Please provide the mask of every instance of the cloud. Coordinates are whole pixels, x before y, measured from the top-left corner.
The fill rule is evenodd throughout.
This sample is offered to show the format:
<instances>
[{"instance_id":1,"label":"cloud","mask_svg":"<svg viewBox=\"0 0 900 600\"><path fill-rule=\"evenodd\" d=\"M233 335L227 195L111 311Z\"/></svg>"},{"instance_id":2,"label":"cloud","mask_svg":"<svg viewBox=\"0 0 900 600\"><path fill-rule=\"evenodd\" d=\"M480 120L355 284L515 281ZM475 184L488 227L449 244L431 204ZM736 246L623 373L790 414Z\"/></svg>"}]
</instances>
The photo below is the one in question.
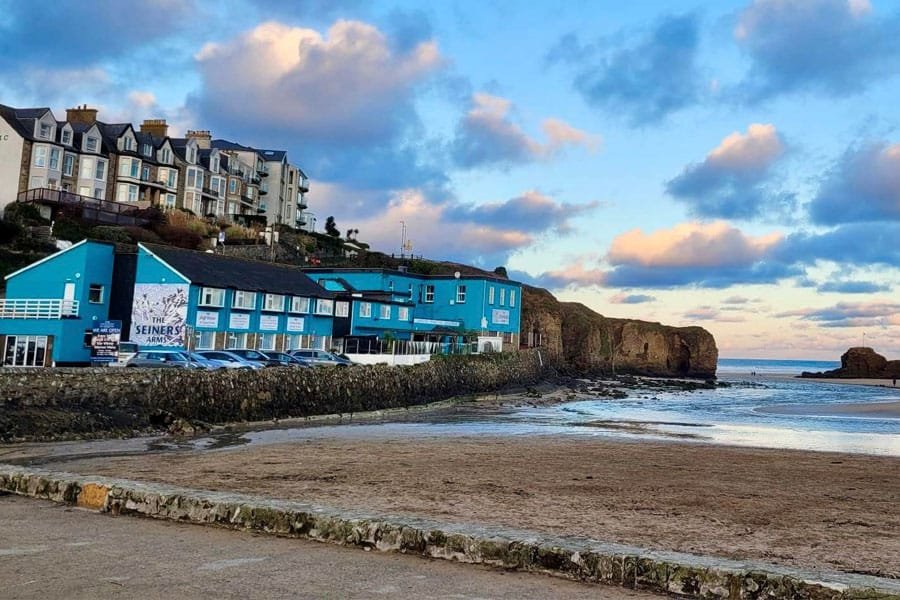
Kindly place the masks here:
<instances>
[{"instance_id":1,"label":"cloud","mask_svg":"<svg viewBox=\"0 0 900 600\"><path fill-rule=\"evenodd\" d=\"M599 137L581 131L558 119L546 119L541 125L548 142L542 143L530 137L509 118L512 104L508 99L484 93L474 93L470 108L458 124L451 150L452 157L457 165L466 168L488 165L509 166L551 157L567 146L581 146L595 152L599 144Z\"/></svg>"},{"instance_id":2,"label":"cloud","mask_svg":"<svg viewBox=\"0 0 900 600\"><path fill-rule=\"evenodd\" d=\"M830 292L848 294L868 294L880 292L890 292L891 286L887 284L881 284L869 281L863 281L847 280L845 281L833 281L824 283L818 286L817 291L822 292Z\"/></svg>"},{"instance_id":3,"label":"cloud","mask_svg":"<svg viewBox=\"0 0 900 600\"><path fill-rule=\"evenodd\" d=\"M749 219L764 216L770 217L792 212L795 198L791 195L770 191L765 185L776 162L784 155L785 145L773 124L754 124L749 125L746 133L734 132L729 135L700 162L687 166L681 174L666 183L667 193L687 204L692 215L707 218L738 218Z\"/></svg>"},{"instance_id":4,"label":"cloud","mask_svg":"<svg viewBox=\"0 0 900 600\"><path fill-rule=\"evenodd\" d=\"M664 17L636 43L628 45L620 41L602 40L596 45L583 46L573 34L562 37L548 55L549 62L565 62L575 69L574 86L588 104L616 114L624 114L632 125L652 124L664 120L667 116L696 102L702 85L696 61L698 41L699 20L695 14Z\"/></svg>"},{"instance_id":5,"label":"cloud","mask_svg":"<svg viewBox=\"0 0 900 600\"><path fill-rule=\"evenodd\" d=\"M475 222L498 227L513 227L519 230L530 232L539 232L553 230L559 233L571 232L570 219L597 208L600 204L596 201L579 204L564 204L536 191L528 191L519 196L502 202L493 202L476 205L455 205L447 210L446 215L449 220L459 222Z\"/></svg>"},{"instance_id":6,"label":"cloud","mask_svg":"<svg viewBox=\"0 0 900 600\"><path fill-rule=\"evenodd\" d=\"M154 43L161 38L172 36L190 21L196 5L192 0L132 0L126 3L119 0L55 0L52 4L40 9L29 3L12 0L2 3L3 16L0 20L0 70L26 71L33 66L43 69L85 68L102 59L131 51Z\"/></svg>"},{"instance_id":7,"label":"cloud","mask_svg":"<svg viewBox=\"0 0 900 600\"><path fill-rule=\"evenodd\" d=\"M884 300L876 300L869 302L840 302L833 306L822 308L808 308L782 312L774 315L779 318L798 317L803 320L812 321L823 327L886 327L900 325L900 303Z\"/></svg>"},{"instance_id":8,"label":"cloud","mask_svg":"<svg viewBox=\"0 0 900 600\"><path fill-rule=\"evenodd\" d=\"M741 283L770 283L799 273L798 269L772 259L772 254L784 240L782 234L774 232L766 235L753 237L722 221L707 224L692 222L679 224L670 229L661 230L648 234L639 229L628 231L614 239L606 256L606 261L614 267L607 274L606 283L611 286L644 288L665 288L686 286L722 288Z\"/></svg>"},{"instance_id":9,"label":"cloud","mask_svg":"<svg viewBox=\"0 0 900 600\"><path fill-rule=\"evenodd\" d=\"M654 296L643 294L630 294L620 293L611 297L608 301L614 304L636 304L647 303L657 301Z\"/></svg>"},{"instance_id":10,"label":"cloud","mask_svg":"<svg viewBox=\"0 0 900 600\"><path fill-rule=\"evenodd\" d=\"M718 310L710 306L701 306L685 312L683 318L690 321L706 321L729 322L745 322L747 319L741 316L728 315L724 315Z\"/></svg>"},{"instance_id":11,"label":"cloud","mask_svg":"<svg viewBox=\"0 0 900 600\"><path fill-rule=\"evenodd\" d=\"M896 11L886 17L877 17L867 0L755 0L740 13L734 32L735 40L751 60L751 69L736 91L744 98L754 102L786 93L801 91L820 91L839 96L857 93L871 83L898 73L897 60L900 56L900 38L897 34L900 16Z\"/></svg>"},{"instance_id":12,"label":"cloud","mask_svg":"<svg viewBox=\"0 0 900 600\"><path fill-rule=\"evenodd\" d=\"M731 296L721 301L723 304L736 305L744 305L752 301L748 298L740 296Z\"/></svg>"},{"instance_id":13,"label":"cloud","mask_svg":"<svg viewBox=\"0 0 900 600\"><path fill-rule=\"evenodd\" d=\"M606 272L598 267L585 266L592 257L579 257L572 263L562 268L545 272L531 279L534 284L550 289L579 288L604 286L606 282Z\"/></svg>"},{"instance_id":14,"label":"cloud","mask_svg":"<svg viewBox=\"0 0 900 600\"><path fill-rule=\"evenodd\" d=\"M838 263L861 266L872 265L900 266L900 246L897 242L900 238L900 222L887 222L885 223L849 223L825 232L814 232L800 231L790 234L776 250L774 254L777 259L788 263L813 264L821 259Z\"/></svg>"},{"instance_id":15,"label":"cloud","mask_svg":"<svg viewBox=\"0 0 900 600\"><path fill-rule=\"evenodd\" d=\"M820 224L832 224L866 221L900 221L900 144L889 145L883 141L849 149L832 168L810 206L810 214L813 221Z\"/></svg>"}]
</instances>

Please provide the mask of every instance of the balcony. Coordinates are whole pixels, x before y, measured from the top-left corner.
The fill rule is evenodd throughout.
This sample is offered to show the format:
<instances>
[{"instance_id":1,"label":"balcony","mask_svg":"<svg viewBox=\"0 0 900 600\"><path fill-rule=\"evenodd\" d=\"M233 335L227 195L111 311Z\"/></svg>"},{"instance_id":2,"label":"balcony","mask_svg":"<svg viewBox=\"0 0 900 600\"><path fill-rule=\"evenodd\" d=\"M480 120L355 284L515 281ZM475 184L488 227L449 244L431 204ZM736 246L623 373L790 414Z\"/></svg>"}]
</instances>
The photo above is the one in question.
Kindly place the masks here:
<instances>
[{"instance_id":1,"label":"balcony","mask_svg":"<svg viewBox=\"0 0 900 600\"><path fill-rule=\"evenodd\" d=\"M259 192L259 193L261 196L266 195L268 194L268 190L267 187L260 187Z\"/></svg>"},{"instance_id":2,"label":"balcony","mask_svg":"<svg viewBox=\"0 0 900 600\"><path fill-rule=\"evenodd\" d=\"M67 191L47 188L36 188L20 193L17 198L19 202L49 206L55 210L61 207L71 207L80 211L80 217L84 220L98 223L120 225L138 225L142 226L148 224L148 220L140 215L138 207L131 203L123 203L78 195Z\"/></svg>"},{"instance_id":3,"label":"balcony","mask_svg":"<svg viewBox=\"0 0 900 600\"><path fill-rule=\"evenodd\" d=\"M298 209L302 210L308 208L308 204L302 194L298 196L297 205Z\"/></svg>"},{"instance_id":4,"label":"balcony","mask_svg":"<svg viewBox=\"0 0 900 600\"><path fill-rule=\"evenodd\" d=\"M54 320L66 318L77 318L79 313L79 301L58 299L0 299L0 319L37 319Z\"/></svg>"},{"instance_id":5,"label":"balcony","mask_svg":"<svg viewBox=\"0 0 900 600\"><path fill-rule=\"evenodd\" d=\"M301 176L299 179L298 186L301 192L309 192L309 181L307 177Z\"/></svg>"}]
</instances>

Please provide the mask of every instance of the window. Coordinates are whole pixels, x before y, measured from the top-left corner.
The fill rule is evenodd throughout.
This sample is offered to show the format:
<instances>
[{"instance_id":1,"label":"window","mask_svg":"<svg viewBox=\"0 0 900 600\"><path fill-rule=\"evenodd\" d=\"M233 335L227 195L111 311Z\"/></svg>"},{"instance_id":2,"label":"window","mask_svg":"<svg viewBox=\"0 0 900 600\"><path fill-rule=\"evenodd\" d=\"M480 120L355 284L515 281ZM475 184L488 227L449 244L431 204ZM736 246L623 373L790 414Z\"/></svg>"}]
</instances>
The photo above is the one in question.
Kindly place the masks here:
<instances>
[{"instance_id":1,"label":"window","mask_svg":"<svg viewBox=\"0 0 900 600\"><path fill-rule=\"evenodd\" d=\"M125 151L130 151L134 150L134 140L130 137L127 137L127 136L123 138L123 147Z\"/></svg>"},{"instance_id":2,"label":"window","mask_svg":"<svg viewBox=\"0 0 900 600\"><path fill-rule=\"evenodd\" d=\"M398 307L398 320L403 321L409 321L410 311L408 307Z\"/></svg>"},{"instance_id":3,"label":"window","mask_svg":"<svg viewBox=\"0 0 900 600\"><path fill-rule=\"evenodd\" d=\"M499 301L500 306L504 306L505 304L505 299L506 289L504 288L500 288Z\"/></svg>"},{"instance_id":4,"label":"window","mask_svg":"<svg viewBox=\"0 0 900 600\"><path fill-rule=\"evenodd\" d=\"M91 192L91 191L90 187L86 186L80 186L78 189L78 194L84 196L90 196Z\"/></svg>"},{"instance_id":5,"label":"window","mask_svg":"<svg viewBox=\"0 0 900 600\"><path fill-rule=\"evenodd\" d=\"M466 303L466 285L457 285L456 294L456 303Z\"/></svg>"},{"instance_id":6,"label":"window","mask_svg":"<svg viewBox=\"0 0 900 600\"><path fill-rule=\"evenodd\" d=\"M284 310L284 296L276 294L265 294L263 306L263 310L280 312Z\"/></svg>"},{"instance_id":7,"label":"window","mask_svg":"<svg viewBox=\"0 0 900 600\"><path fill-rule=\"evenodd\" d=\"M269 351L274 351L276 348L276 334L272 333L266 333L259 336L258 346L260 350Z\"/></svg>"},{"instance_id":8,"label":"window","mask_svg":"<svg viewBox=\"0 0 900 600\"><path fill-rule=\"evenodd\" d=\"M74 169L74 155L70 154L65 154L63 162L63 174L67 176L72 176Z\"/></svg>"},{"instance_id":9,"label":"window","mask_svg":"<svg viewBox=\"0 0 900 600\"><path fill-rule=\"evenodd\" d=\"M62 134L61 139L62 144L67 145L71 145L72 139L72 132L69 130L63 130Z\"/></svg>"},{"instance_id":10,"label":"window","mask_svg":"<svg viewBox=\"0 0 900 600\"><path fill-rule=\"evenodd\" d=\"M256 294L257 293L237 290L234 293L232 307L242 309L251 309L255 308L256 302Z\"/></svg>"},{"instance_id":11,"label":"window","mask_svg":"<svg viewBox=\"0 0 900 600\"><path fill-rule=\"evenodd\" d=\"M433 303L435 298L435 289L434 285L426 285L425 288L424 303Z\"/></svg>"},{"instance_id":12,"label":"window","mask_svg":"<svg viewBox=\"0 0 900 600\"><path fill-rule=\"evenodd\" d=\"M94 163L93 159L89 158L81 158L80 163L80 178L84 179L88 179L92 178L94 169Z\"/></svg>"},{"instance_id":13,"label":"window","mask_svg":"<svg viewBox=\"0 0 900 600\"><path fill-rule=\"evenodd\" d=\"M126 185L127 191L127 202L137 202L138 198L138 187L135 185Z\"/></svg>"},{"instance_id":14,"label":"window","mask_svg":"<svg viewBox=\"0 0 900 600\"><path fill-rule=\"evenodd\" d=\"M214 349L215 341L215 331L196 331L196 349L201 350L207 350Z\"/></svg>"},{"instance_id":15,"label":"window","mask_svg":"<svg viewBox=\"0 0 900 600\"><path fill-rule=\"evenodd\" d=\"M98 180L104 180L105 176L105 171L106 165L105 161L97 160L94 178Z\"/></svg>"},{"instance_id":16,"label":"window","mask_svg":"<svg viewBox=\"0 0 900 600\"><path fill-rule=\"evenodd\" d=\"M333 315L333 306L334 302L331 300L321 299L317 299L316 306L316 315Z\"/></svg>"},{"instance_id":17,"label":"window","mask_svg":"<svg viewBox=\"0 0 900 600\"><path fill-rule=\"evenodd\" d=\"M229 181L229 193L232 194L236 194L237 192L237 188L238 180L233 178L232 177Z\"/></svg>"},{"instance_id":18,"label":"window","mask_svg":"<svg viewBox=\"0 0 900 600\"><path fill-rule=\"evenodd\" d=\"M309 306L310 302L309 298L301 297L293 297L291 301L290 312L297 313L309 313Z\"/></svg>"},{"instance_id":19,"label":"window","mask_svg":"<svg viewBox=\"0 0 900 600\"><path fill-rule=\"evenodd\" d=\"M188 169L187 178L187 186L192 188L196 187L196 176L197 172L196 169L190 168L192 169Z\"/></svg>"},{"instance_id":20,"label":"window","mask_svg":"<svg viewBox=\"0 0 900 600\"><path fill-rule=\"evenodd\" d=\"M168 169L167 174L167 179L166 183L169 188L177 188L177 171L173 169Z\"/></svg>"},{"instance_id":21,"label":"window","mask_svg":"<svg viewBox=\"0 0 900 600\"><path fill-rule=\"evenodd\" d=\"M32 176L30 179L29 188L32 189L42 188L44 185L44 178L39 176Z\"/></svg>"},{"instance_id":22,"label":"window","mask_svg":"<svg viewBox=\"0 0 900 600\"><path fill-rule=\"evenodd\" d=\"M50 337L46 336L22 336L8 335L4 349L3 363L5 366L16 367L45 366Z\"/></svg>"},{"instance_id":23,"label":"window","mask_svg":"<svg viewBox=\"0 0 900 600\"><path fill-rule=\"evenodd\" d=\"M60 150L56 148L52 148L50 152L50 157L49 168L52 170L59 170L59 164Z\"/></svg>"},{"instance_id":24,"label":"window","mask_svg":"<svg viewBox=\"0 0 900 600\"><path fill-rule=\"evenodd\" d=\"M143 155L148 157L152 156L152 145L146 143L142 145L142 153Z\"/></svg>"},{"instance_id":25,"label":"window","mask_svg":"<svg viewBox=\"0 0 900 600\"><path fill-rule=\"evenodd\" d=\"M144 181L149 181L150 179L150 167L145 165L142 169L141 179Z\"/></svg>"},{"instance_id":26,"label":"window","mask_svg":"<svg viewBox=\"0 0 900 600\"><path fill-rule=\"evenodd\" d=\"M166 164L171 164L172 160L171 150L167 148L161 149L160 157L160 161Z\"/></svg>"},{"instance_id":27,"label":"window","mask_svg":"<svg viewBox=\"0 0 900 600\"><path fill-rule=\"evenodd\" d=\"M119 169L119 176L125 177L138 178L140 174L141 164L140 160L128 158L120 158Z\"/></svg>"},{"instance_id":28,"label":"window","mask_svg":"<svg viewBox=\"0 0 900 600\"><path fill-rule=\"evenodd\" d=\"M371 311L372 307L371 303L364 302L359 304L359 316L362 318L371 318Z\"/></svg>"},{"instance_id":29,"label":"window","mask_svg":"<svg viewBox=\"0 0 900 600\"><path fill-rule=\"evenodd\" d=\"M51 125L44 123L40 123L39 137L46 139L50 139L51 129Z\"/></svg>"},{"instance_id":30,"label":"window","mask_svg":"<svg viewBox=\"0 0 900 600\"><path fill-rule=\"evenodd\" d=\"M102 304L104 297L104 286L100 284L90 284L89 289L88 299L89 303L96 304Z\"/></svg>"},{"instance_id":31,"label":"window","mask_svg":"<svg viewBox=\"0 0 900 600\"><path fill-rule=\"evenodd\" d=\"M86 150L92 152L96 152L98 148L98 142L99 142L98 138L92 137L86 137L85 146Z\"/></svg>"},{"instance_id":32,"label":"window","mask_svg":"<svg viewBox=\"0 0 900 600\"><path fill-rule=\"evenodd\" d=\"M201 290L199 305L203 306L216 307L220 307L224 306L225 290L219 288L203 287Z\"/></svg>"},{"instance_id":33,"label":"window","mask_svg":"<svg viewBox=\"0 0 900 600\"><path fill-rule=\"evenodd\" d=\"M93 332L92 329L86 329L83 333L83 348L90 348L92 345Z\"/></svg>"},{"instance_id":34,"label":"window","mask_svg":"<svg viewBox=\"0 0 900 600\"><path fill-rule=\"evenodd\" d=\"M350 306L348 302L339 302L341 301L335 303L335 317L349 317L349 306Z\"/></svg>"},{"instance_id":35,"label":"window","mask_svg":"<svg viewBox=\"0 0 900 600\"><path fill-rule=\"evenodd\" d=\"M379 315L381 319L390 319L392 311L391 310L391 305L384 304L379 306Z\"/></svg>"},{"instance_id":36,"label":"window","mask_svg":"<svg viewBox=\"0 0 900 600\"><path fill-rule=\"evenodd\" d=\"M47 148L44 146L35 146L35 156L34 163L36 167L46 167L47 161Z\"/></svg>"},{"instance_id":37,"label":"window","mask_svg":"<svg viewBox=\"0 0 900 600\"><path fill-rule=\"evenodd\" d=\"M494 286L489 287L488 302L490 304L494 304L495 300L495 290Z\"/></svg>"},{"instance_id":38,"label":"window","mask_svg":"<svg viewBox=\"0 0 900 600\"><path fill-rule=\"evenodd\" d=\"M219 170L219 157L217 156L211 160L211 166L210 170L213 172L218 172Z\"/></svg>"},{"instance_id":39,"label":"window","mask_svg":"<svg viewBox=\"0 0 900 600\"><path fill-rule=\"evenodd\" d=\"M514 290L510 290L509 299L509 303L510 307L515 307L516 303L516 291Z\"/></svg>"},{"instance_id":40,"label":"window","mask_svg":"<svg viewBox=\"0 0 900 600\"><path fill-rule=\"evenodd\" d=\"M165 194L165 204L166 208L173 209L176 207L176 194Z\"/></svg>"},{"instance_id":41,"label":"window","mask_svg":"<svg viewBox=\"0 0 900 600\"><path fill-rule=\"evenodd\" d=\"M100 187L95 187L94 190L94 198L101 199L105 198L104 197L104 189Z\"/></svg>"},{"instance_id":42,"label":"window","mask_svg":"<svg viewBox=\"0 0 900 600\"><path fill-rule=\"evenodd\" d=\"M247 346L247 333L238 333L232 332L228 334L227 338L226 349L245 349Z\"/></svg>"}]
</instances>

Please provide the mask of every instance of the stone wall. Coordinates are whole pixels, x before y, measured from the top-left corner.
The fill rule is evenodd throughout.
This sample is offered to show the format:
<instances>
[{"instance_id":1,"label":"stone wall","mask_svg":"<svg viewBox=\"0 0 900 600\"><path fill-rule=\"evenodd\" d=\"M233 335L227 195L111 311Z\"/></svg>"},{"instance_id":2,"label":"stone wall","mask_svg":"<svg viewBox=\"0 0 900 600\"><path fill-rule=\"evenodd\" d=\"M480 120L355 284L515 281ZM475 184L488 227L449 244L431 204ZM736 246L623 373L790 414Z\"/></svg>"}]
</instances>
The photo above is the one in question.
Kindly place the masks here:
<instances>
[{"instance_id":1,"label":"stone wall","mask_svg":"<svg viewBox=\"0 0 900 600\"><path fill-rule=\"evenodd\" d=\"M90 436L113 433L129 434L137 430L163 427L176 418L211 423L264 420L327 414L345 414L418 405L459 395L492 391L512 384L525 385L537 382L545 373L537 351L519 353L438 357L426 363L405 367L379 365L344 368L288 369L277 368L254 371L202 371L116 368L15 370L0 368L0 441Z\"/></svg>"}]
</instances>

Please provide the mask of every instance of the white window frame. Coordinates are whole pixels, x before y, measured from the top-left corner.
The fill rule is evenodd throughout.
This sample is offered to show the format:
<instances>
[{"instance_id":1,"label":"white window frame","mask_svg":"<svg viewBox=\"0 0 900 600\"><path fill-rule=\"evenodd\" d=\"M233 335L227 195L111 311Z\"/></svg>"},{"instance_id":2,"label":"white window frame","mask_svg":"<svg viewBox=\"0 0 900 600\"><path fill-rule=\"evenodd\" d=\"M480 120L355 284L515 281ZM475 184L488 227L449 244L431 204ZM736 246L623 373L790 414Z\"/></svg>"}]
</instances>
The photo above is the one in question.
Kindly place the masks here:
<instances>
[{"instance_id":1,"label":"white window frame","mask_svg":"<svg viewBox=\"0 0 900 600\"><path fill-rule=\"evenodd\" d=\"M492 305L494 304L495 300L495 289L494 285L489 287L488 299L488 303Z\"/></svg>"},{"instance_id":2,"label":"white window frame","mask_svg":"<svg viewBox=\"0 0 900 600\"><path fill-rule=\"evenodd\" d=\"M277 333L260 333L257 337L257 349L264 351L275 351L277 347Z\"/></svg>"},{"instance_id":3,"label":"white window frame","mask_svg":"<svg viewBox=\"0 0 900 600\"><path fill-rule=\"evenodd\" d=\"M402 306L398 308L398 321L410 321L410 311L409 307Z\"/></svg>"},{"instance_id":4,"label":"white window frame","mask_svg":"<svg viewBox=\"0 0 900 600\"><path fill-rule=\"evenodd\" d=\"M93 177L95 165L93 158L86 157L82 157L80 161L79 178L84 179L92 179Z\"/></svg>"},{"instance_id":5,"label":"white window frame","mask_svg":"<svg viewBox=\"0 0 900 600\"><path fill-rule=\"evenodd\" d=\"M435 285L425 285L424 295L423 302L429 304L435 302Z\"/></svg>"},{"instance_id":6,"label":"white window frame","mask_svg":"<svg viewBox=\"0 0 900 600\"><path fill-rule=\"evenodd\" d=\"M499 301L499 305L501 306L505 306L506 293L506 289L502 287L500 288Z\"/></svg>"},{"instance_id":7,"label":"white window frame","mask_svg":"<svg viewBox=\"0 0 900 600\"><path fill-rule=\"evenodd\" d=\"M225 290L221 288L207 287L201 288L198 306L223 308L225 304Z\"/></svg>"},{"instance_id":8,"label":"white window frame","mask_svg":"<svg viewBox=\"0 0 900 600\"><path fill-rule=\"evenodd\" d=\"M264 297L262 310L272 312L284 312L285 296L280 294L272 294L266 293Z\"/></svg>"},{"instance_id":9,"label":"white window frame","mask_svg":"<svg viewBox=\"0 0 900 600\"><path fill-rule=\"evenodd\" d=\"M47 147L38 144L35 148L34 162L34 166L39 167L46 167L47 165L48 156Z\"/></svg>"},{"instance_id":10,"label":"white window frame","mask_svg":"<svg viewBox=\"0 0 900 600\"><path fill-rule=\"evenodd\" d=\"M372 304L368 302L361 302L359 305L359 317L364 318L371 318Z\"/></svg>"},{"instance_id":11,"label":"white window frame","mask_svg":"<svg viewBox=\"0 0 900 600\"><path fill-rule=\"evenodd\" d=\"M88 299L89 304L103 304L105 297L105 287L101 284L89 284ZM92 299L92 295L95 290L99 290L99 299L97 300Z\"/></svg>"},{"instance_id":12,"label":"white window frame","mask_svg":"<svg viewBox=\"0 0 900 600\"><path fill-rule=\"evenodd\" d=\"M516 305L516 291L514 290L510 290L509 299L509 306L511 307L515 307Z\"/></svg>"},{"instance_id":13,"label":"white window frame","mask_svg":"<svg viewBox=\"0 0 900 600\"><path fill-rule=\"evenodd\" d=\"M252 292L240 290L233 291L232 308L248 310L252 310L256 308L256 292ZM242 299L240 303L238 303L238 298Z\"/></svg>"},{"instance_id":14,"label":"white window frame","mask_svg":"<svg viewBox=\"0 0 900 600\"><path fill-rule=\"evenodd\" d=\"M87 136L85 140L85 147L86 151L92 152L96 152L98 148L99 140L98 138L91 136Z\"/></svg>"},{"instance_id":15,"label":"white window frame","mask_svg":"<svg viewBox=\"0 0 900 600\"><path fill-rule=\"evenodd\" d=\"M239 349L247 349L247 332L238 332L230 331L226 336L226 350Z\"/></svg>"},{"instance_id":16,"label":"white window frame","mask_svg":"<svg viewBox=\"0 0 900 600\"><path fill-rule=\"evenodd\" d=\"M466 285L462 284L458 284L456 288L456 304L464 304L466 301L467 290Z\"/></svg>"},{"instance_id":17,"label":"white window frame","mask_svg":"<svg viewBox=\"0 0 900 600\"><path fill-rule=\"evenodd\" d=\"M195 337L195 349L200 350L211 350L215 349L215 339L216 331L209 331L197 330ZM208 343L204 341L208 339Z\"/></svg>"},{"instance_id":18,"label":"white window frame","mask_svg":"<svg viewBox=\"0 0 900 600\"><path fill-rule=\"evenodd\" d=\"M307 297L293 296L291 299L290 312L300 314L308 314L310 306L310 299Z\"/></svg>"},{"instance_id":19,"label":"white window frame","mask_svg":"<svg viewBox=\"0 0 900 600\"><path fill-rule=\"evenodd\" d=\"M61 138L61 143L68 146L71 146L72 140L72 131L66 129L62 131Z\"/></svg>"},{"instance_id":20,"label":"white window frame","mask_svg":"<svg viewBox=\"0 0 900 600\"><path fill-rule=\"evenodd\" d=\"M50 149L49 166L49 170L59 170L60 149L54 147Z\"/></svg>"},{"instance_id":21,"label":"white window frame","mask_svg":"<svg viewBox=\"0 0 900 600\"><path fill-rule=\"evenodd\" d=\"M317 298L316 303L315 314L325 316L332 316L334 313L334 301L329 299L325 299Z\"/></svg>"},{"instance_id":22,"label":"white window frame","mask_svg":"<svg viewBox=\"0 0 900 600\"><path fill-rule=\"evenodd\" d=\"M336 301L335 304L335 310L334 315L335 317L344 318L349 316L350 304L349 302L341 301Z\"/></svg>"},{"instance_id":23,"label":"white window frame","mask_svg":"<svg viewBox=\"0 0 900 600\"><path fill-rule=\"evenodd\" d=\"M39 133L38 137L45 139L50 139L52 131L52 127L48 124L40 121L39 128Z\"/></svg>"},{"instance_id":24,"label":"white window frame","mask_svg":"<svg viewBox=\"0 0 900 600\"><path fill-rule=\"evenodd\" d=\"M152 145L148 143L143 143L145 144L142 144L141 152L144 156L151 157L152 155Z\"/></svg>"},{"instance_id":25,"label":"white window frame","mask_svg":"<svg viewBox=\"0 0 900 600\"><path fill-rule=\"evenodd\" d=\"M379 307L379 319L385 319L390 320L392 314L391 305L387 304L380 304Z\"/></svg>"},{"instance_id":26,"label":"white window frame","mask_svg":"<svg viewBox=\"0 0 900 600\"><path fill-rule=\"evenodd\" d=\"M66 176L72 176L74 172L75 155L69 153L65 153L63 160L63 174Z\"/></svg>"},{"instance_id":27,"label":"white window frame","mask_svg":"<svg viewBox=\"0 0 900 600\"><path fill-rule=\"evenodd\" d=\"M104 181L106 177L106 161L99 159L96 162L94 170L94 179L101 181Z\"/></svg>"}]
</instances>

